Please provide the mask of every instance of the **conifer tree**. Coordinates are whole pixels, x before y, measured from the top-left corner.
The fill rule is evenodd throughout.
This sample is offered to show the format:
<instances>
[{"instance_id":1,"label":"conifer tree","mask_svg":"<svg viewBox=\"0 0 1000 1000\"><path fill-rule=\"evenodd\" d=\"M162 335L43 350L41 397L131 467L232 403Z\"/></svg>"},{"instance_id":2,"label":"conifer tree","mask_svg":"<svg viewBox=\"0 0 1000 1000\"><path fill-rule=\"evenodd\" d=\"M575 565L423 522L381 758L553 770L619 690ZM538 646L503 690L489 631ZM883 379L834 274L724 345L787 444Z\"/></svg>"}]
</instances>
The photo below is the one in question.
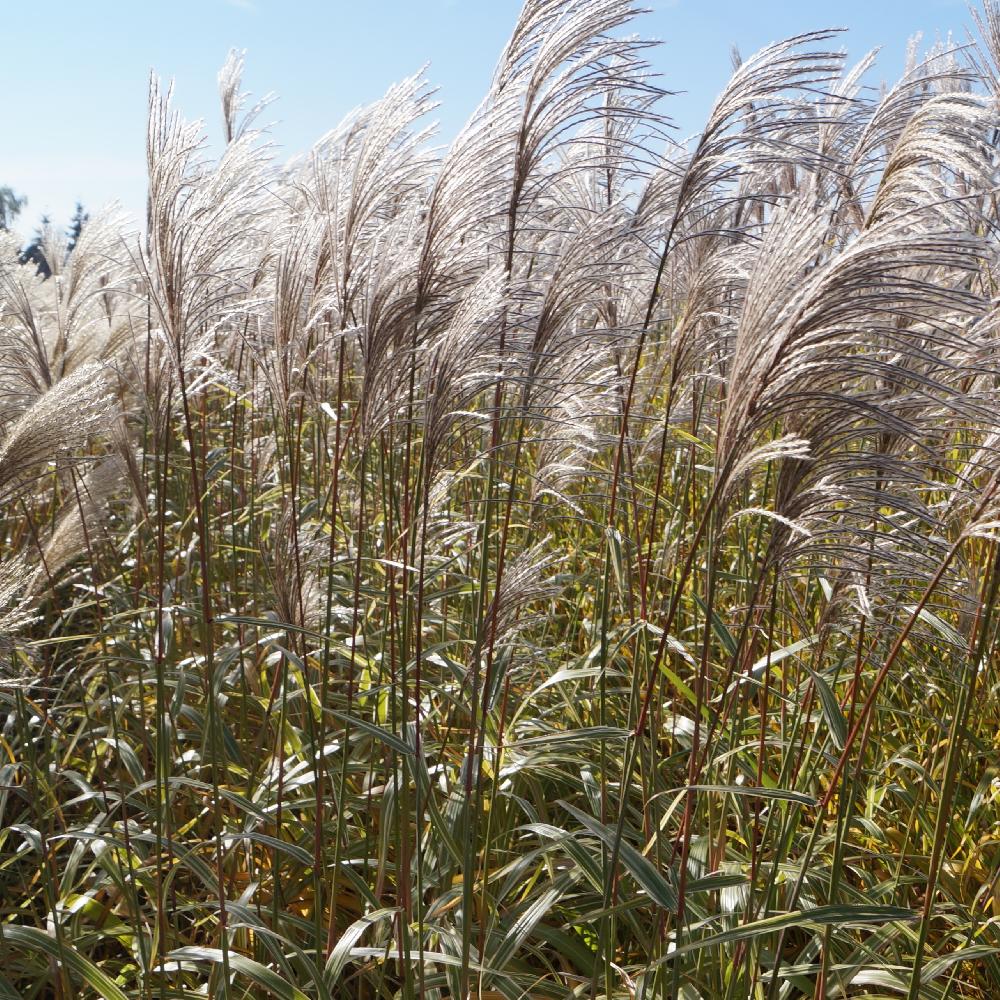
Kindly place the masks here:
<instances>
[{"instance_id":1,"label":"conifer tree","mask_svg":"<svg viewBox=\"0 0 1000 1000\"><path fill-rule=\"evenodd\" d=\"M19 196L8 186L0 186L0 230L8 230L27 203L27 199L23 196Z\"/></svg>"},{"instance_id":2,"label":"conifer tree","mask_svg":"<svg viewBox=\"0 0 1000 1000\"><path fill-rule=\"evenodd\" d=\"M76 204L74 212L67 235L67 254L72 252L78 241L83 228L89 220L89 213L85 212L83 205L79 200Z\"/></svg>"}]
</instances>

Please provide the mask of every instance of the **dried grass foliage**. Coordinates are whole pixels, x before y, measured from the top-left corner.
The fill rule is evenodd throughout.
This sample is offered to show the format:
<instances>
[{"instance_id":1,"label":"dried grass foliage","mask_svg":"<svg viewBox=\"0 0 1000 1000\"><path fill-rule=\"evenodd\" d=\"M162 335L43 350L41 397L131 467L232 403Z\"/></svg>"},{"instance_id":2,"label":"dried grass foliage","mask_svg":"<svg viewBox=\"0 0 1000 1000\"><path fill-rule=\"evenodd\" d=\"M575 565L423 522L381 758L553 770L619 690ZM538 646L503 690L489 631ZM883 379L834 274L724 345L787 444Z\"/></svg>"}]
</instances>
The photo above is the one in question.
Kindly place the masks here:
<instances>
[{"instance_id":1,"label":"dried grass foliage","mask_svg":"<svg viewBox=\"0 0 1000 1000\"><path fill-rule=\"evenodd\" d=\"M451 144L434 149L434 90L420 71L283 166L276 161L234 52L219 74L224 144L217 156L155 76L149 85L148 212L141 235L111 211L88 223L72 252L51 233L46 280L0 244L0 636L4 647L0 950L10 995L69 997L82 982L105 997L266 992L295 997L664 997L987 996L1000 989L996 744L1000 495L996 298L1000 9L990 1L974 15L975 42L912 56L902 80L878 93L867 84L876 55L846 66L835 31L799 35L741 59L700 134L683 146L671 137L669 102L630 0L527 0L481 104Z\"/></svg>"}]
</instances>

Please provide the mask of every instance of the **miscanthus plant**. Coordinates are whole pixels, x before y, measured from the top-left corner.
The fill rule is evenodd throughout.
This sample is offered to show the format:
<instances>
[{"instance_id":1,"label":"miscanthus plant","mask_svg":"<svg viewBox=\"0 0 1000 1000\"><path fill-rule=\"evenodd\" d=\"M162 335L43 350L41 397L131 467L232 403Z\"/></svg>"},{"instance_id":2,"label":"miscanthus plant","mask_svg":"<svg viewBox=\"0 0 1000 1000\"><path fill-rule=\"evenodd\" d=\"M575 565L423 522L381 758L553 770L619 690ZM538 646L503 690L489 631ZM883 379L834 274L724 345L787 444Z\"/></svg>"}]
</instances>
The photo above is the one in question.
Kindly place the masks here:
<instances>
[{"instance_id":1,"label":"miscanthus plant","mask_svg":"<svg viewBox=\"0 0 1000 1000\"><path fill-rule=\"evenodd\" d=\"M242 58L233 54L220 75L225 145L210 157L202 124L185 122L154 78L149 97L147 217L138 232L110 213L89 223L71 252L49 233L46 279L0 247L0 656L0 996L28 998L568 998L994 997L1000 994L1000 343L997 308L1000 9L990 1L975 17L975 42L916 52L894 87L871 89L872 55L846 66L834 31L789 38L740 61L700 135L678 143L629 0L527 0L480 107L447 148L433 146L433 91L419 73L353 114L298 160L279 166L241 87Z\"/></svg>"}]
</instances>

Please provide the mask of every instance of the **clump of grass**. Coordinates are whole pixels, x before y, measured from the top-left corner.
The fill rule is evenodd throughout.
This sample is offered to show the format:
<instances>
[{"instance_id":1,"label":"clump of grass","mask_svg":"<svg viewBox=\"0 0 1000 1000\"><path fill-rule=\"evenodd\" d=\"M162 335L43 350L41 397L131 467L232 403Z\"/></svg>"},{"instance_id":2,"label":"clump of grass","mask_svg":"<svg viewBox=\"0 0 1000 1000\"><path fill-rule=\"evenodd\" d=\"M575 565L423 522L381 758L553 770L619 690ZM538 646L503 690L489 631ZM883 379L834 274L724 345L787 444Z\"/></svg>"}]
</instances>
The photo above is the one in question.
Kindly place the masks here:
<instances>
[{"instance_id":1,"label":"clump of grass","mask_svg":"<svg viewBox=\"0 0 1000 1000\"><path fill-rule=\"evenodd\" d=\"M621 36L637 12L628 0L527 0L483 103L443 153L431 149L433 92L418 73L329 133L301 160L279 168L241 88L242 57L234 53L220 75L225 148L209 158L202 125L184 122L154 78L148 127L149 209L141 237L112 216L89 223L73 251L50 240L45 281L6 245L0 271L3 713L0 773L0 990L12 997L494 997L981 997L1000 991L998 853L998 375L995 306L1000 8L989 2L976 17L980 42L959 52L936 46L880 95L862 85L874 57L847 68L832 31L794 37L738 62L702 133L685 146L670 138L669 103L638 39Z\"/></svg>"}]
</instances>

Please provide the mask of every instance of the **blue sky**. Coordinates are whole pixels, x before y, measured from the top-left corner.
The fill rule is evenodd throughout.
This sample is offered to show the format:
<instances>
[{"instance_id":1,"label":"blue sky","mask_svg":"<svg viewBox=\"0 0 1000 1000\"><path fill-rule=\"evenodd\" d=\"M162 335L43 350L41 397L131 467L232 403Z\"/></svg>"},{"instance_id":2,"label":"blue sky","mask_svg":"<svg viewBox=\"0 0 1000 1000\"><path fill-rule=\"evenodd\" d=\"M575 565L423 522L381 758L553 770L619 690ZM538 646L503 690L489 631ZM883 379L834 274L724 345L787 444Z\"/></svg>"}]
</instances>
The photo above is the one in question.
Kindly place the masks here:
<instances>
[{"instance_id":1,"label":"blue sky","mask_svg":"<svg viewBox=\"0 0 1000 1000\"><path fill-rule=\"evenodd\" d=\"M257 96L273 91L279 98L264 114L284 158L304 150L356 106L378 98L391 83L425 64L443 103L437 114L443 139L454 135L486 89L495 59L517 16L520 0L106 0L52 0L46 3L0 2L4 45L0 68L0 93L5 94L0 150L0 185L9 185L30 200L18 228L27 233L44 211L65 225L78 198L91 210L115 198L137 218L144 207L144 126L148 72L175 79L176 102L187 118L205 118L213 137L220 133L215 74L231 47L248 50L244 85ZM645 0L651 12L634 23L636 33L663 41L649 56L667 89L686 92L668 99L665 109L686 134L696 131L730 72L730 47L735 44L746 54L778 38L821 27L849 27L842 43L852 59L881 44L882 52L872 82L895 79L902 67L907 38L922 31L925 45L951 31L962 42L971 20L963 0L840 0L836 2L769 0Z\"/></svg>"}]
</instances>

